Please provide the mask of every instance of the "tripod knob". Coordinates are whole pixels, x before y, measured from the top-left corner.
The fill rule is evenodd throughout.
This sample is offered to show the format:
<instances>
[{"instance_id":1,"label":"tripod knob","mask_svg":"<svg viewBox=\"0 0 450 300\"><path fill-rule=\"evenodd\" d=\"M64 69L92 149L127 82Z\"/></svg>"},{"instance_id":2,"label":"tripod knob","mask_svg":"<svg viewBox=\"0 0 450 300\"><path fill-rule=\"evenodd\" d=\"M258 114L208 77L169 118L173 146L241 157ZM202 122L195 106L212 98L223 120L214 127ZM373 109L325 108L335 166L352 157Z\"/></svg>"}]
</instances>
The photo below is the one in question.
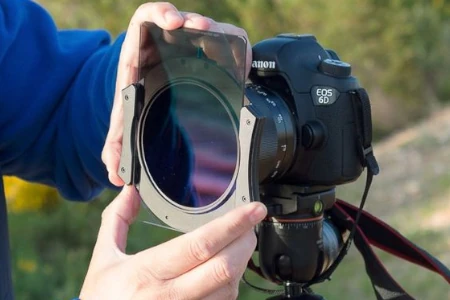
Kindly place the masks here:
<instances>
[{"instance_id":1,"label":"tripod knob","mask_svg":"<svg viewBox=\"0 0 450 300\"><path fill-rule=\"evenodd\" d=\"M284 254L279 256L275 263L276 263L276 266L277 272L280 278L284 280L289 280L290 277L291 279L292 273L292 263L291 258L287 255Z\"/></svg>"}]
</instances>

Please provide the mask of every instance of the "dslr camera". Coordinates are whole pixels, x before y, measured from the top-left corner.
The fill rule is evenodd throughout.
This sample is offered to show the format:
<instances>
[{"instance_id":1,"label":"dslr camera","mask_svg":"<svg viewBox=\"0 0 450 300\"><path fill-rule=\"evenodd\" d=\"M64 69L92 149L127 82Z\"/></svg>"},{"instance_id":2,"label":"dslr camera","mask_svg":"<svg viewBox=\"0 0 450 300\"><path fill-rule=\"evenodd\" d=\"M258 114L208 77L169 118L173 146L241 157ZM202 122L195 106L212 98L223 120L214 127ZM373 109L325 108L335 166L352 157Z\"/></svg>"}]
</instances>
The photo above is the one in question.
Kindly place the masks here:
<instances>
[{"instance_id":1,"label":"dslr camera","mask_svg":"<svg viewBox=\"0 0 450 300\"><path fill-rule=\"evenodd\" d=\"M125 183L136 186L149 213L151 223L187 233L237 206L252 201L260 201L268 207L268 217L257 227L259 264L265 279L292 287L285 295L302 294L310 283L323 280L322 276L332 267L343 248L350 232L332 223L328 213L335 203L335 187L357 179L367 165L377 168L371 146L372 131L370 105L367 95L351 72L351 65L340 60L334 51L323 48L313 35L281 34L253 45L251 69L246 68L247 41L242 37L212 32L183 29L165 31L150 23L143 23L141 30L138 81L123 90L124 120L123 147L119 173Z\"/></svg>"}]
</instances>

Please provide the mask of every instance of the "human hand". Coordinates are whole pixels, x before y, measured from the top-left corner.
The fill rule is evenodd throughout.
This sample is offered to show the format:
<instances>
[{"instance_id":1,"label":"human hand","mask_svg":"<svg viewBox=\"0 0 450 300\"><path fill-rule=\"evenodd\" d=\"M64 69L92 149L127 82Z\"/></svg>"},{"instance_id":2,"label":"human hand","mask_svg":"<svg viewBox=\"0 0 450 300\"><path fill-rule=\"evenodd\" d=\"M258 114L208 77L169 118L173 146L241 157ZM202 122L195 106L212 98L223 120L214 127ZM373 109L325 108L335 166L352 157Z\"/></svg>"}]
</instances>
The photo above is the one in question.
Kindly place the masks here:
<instances>
[{"instance_id":1,"label":"human hand","mask_svg":"<svg viewBox=\"0 0 450 300\"><path fill-rule=\"evenodd\" d=\"M124 183L118 175L118 170L122 149L123 123L123 112L121 94L122 89L137 81L139 60L140 25L144 22L152 22L161 28L167 30L171 30L183 27L201 30L208 30L223 33L248 37L246 32L242 29L230 24L216 22L213 20L195 13L183 12L179 12L171 3L156 2L141 5L136 11L129 24L126 37L123 43L120 56L116 84L116 88L110 123L110 127L102 153L102 159L106 166L108 171L109 180L114 184L121 187ZM250 70L251 56L251 47L249 43L247 45L246 70Z\"/></svg>"},{"instance_id":2,"label":"human hand","mask_svg":"<svg viewBox=\"0 0 450 300\"><path fill-rule=\"evenodd\" d=\"M233 299L237 298L239 281L256 246L256 238L252 227L260 222L266 215L266 210L263 204L256 202L244 205L191 232L154 247L132 255L125 254L127 235L129 226L137 216L140 202L135 187L125 186L121 193L103 212L101 225L89 268L80 296L82 300L100 299L119 300L134 299Z\"/></svg>"}]
</instances>

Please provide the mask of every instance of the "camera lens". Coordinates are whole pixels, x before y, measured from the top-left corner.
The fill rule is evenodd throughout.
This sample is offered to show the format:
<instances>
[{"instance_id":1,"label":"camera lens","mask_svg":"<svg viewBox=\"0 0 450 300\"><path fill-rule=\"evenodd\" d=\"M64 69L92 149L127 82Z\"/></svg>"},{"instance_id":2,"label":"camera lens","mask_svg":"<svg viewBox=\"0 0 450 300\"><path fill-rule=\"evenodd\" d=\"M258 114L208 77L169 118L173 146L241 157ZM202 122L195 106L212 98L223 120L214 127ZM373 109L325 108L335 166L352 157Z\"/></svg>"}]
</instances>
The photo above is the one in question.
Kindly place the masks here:
<instances>
[{"instance_id":1,"label":"camera lens","mask_svg":"<svg viewBox=\"0 0 450 300\"><path fill-rule=\"evenodd\" d=\"M252 84L247 86L246 91L246 95L251 104L265 119L264 126L259 147L259 179L260 183L267 183L281 177L291 166L295 149L296 139L295 126L292 120L290 110L281 96L269 89L261 85Z\"/></svg>"},{"instance_id":2,"label":"camera lens","mask_svg":"<svg viewBox=\"0 0 450 300\"><path fill-rule=\"evenodd\" d=\"M209 85L198 80L178 79L163 88L155 95L144 109L141 136L142 157L148 175L160 193L172 203L183 208L200 208L215 204L228 195L232 189L237 166L238 147L237 118L218 91Z\"/></svg>"}]
</instances>

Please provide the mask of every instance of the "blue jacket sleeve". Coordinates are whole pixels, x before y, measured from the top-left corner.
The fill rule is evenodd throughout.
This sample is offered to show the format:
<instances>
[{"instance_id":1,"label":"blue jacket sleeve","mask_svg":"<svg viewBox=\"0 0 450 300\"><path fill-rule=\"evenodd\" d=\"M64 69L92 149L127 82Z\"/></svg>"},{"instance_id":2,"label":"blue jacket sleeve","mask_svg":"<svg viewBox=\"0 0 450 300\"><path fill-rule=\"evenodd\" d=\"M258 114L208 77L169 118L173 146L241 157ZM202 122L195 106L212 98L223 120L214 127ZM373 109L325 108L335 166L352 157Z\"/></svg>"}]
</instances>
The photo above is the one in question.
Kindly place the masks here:
<instances>
[{"instance_id":1,"label":"blue jacket sleeve","mask_svg":"<svg viewBox=\"0 0 450 300\"><path fill-rule=\"evenodd\" d=\"M105 167L101 160L101 153L108 128L113 99L117 66L123 35L111 44L109 33L99 30L58 30L48 13L36 3L28 0L0 0L0 168L5 175L14 175L28 180L42 183L57 187L64 198L75 200L87 200L93 198L105 187L110 186Z\"/></svg>"}]
</instances>

